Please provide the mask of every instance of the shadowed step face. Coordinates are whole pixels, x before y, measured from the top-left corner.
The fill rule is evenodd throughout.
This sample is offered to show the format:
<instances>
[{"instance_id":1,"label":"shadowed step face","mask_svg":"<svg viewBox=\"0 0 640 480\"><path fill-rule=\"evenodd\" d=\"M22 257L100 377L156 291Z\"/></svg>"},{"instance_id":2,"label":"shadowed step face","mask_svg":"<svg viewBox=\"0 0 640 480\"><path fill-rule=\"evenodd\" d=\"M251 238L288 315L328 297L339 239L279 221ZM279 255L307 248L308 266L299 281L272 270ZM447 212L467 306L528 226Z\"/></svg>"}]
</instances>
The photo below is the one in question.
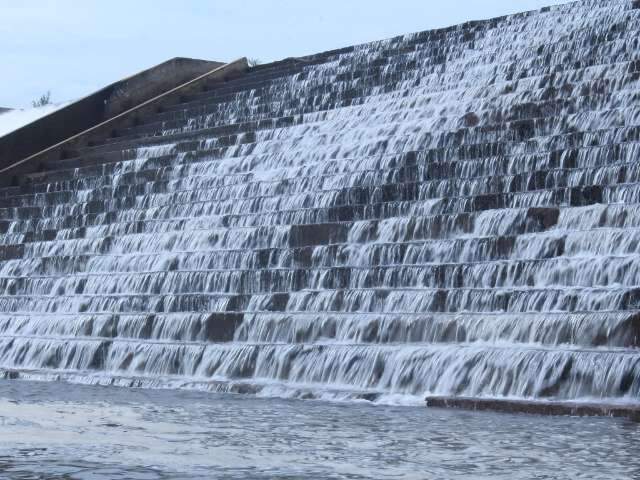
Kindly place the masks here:
<instances>
[{"instance_id":1,"label":"shadowed step face","mask_svg":"<svg viewBox=\"0 0 640 480\"><path fill-rule=\"evenodd\" d=\"M426 397L572 402L637 406L640 395L640 351L638 347L640 294L640 109L638 105L640 12L631 1L588 0L530 13L415 34L252 68L243 76L188 95L60 161L22 179L22 186L0 190L0 369L9 377L126 386L184 388L309 398L380 400L394 396L421 402Z\"/></svg>"}]
</instances>

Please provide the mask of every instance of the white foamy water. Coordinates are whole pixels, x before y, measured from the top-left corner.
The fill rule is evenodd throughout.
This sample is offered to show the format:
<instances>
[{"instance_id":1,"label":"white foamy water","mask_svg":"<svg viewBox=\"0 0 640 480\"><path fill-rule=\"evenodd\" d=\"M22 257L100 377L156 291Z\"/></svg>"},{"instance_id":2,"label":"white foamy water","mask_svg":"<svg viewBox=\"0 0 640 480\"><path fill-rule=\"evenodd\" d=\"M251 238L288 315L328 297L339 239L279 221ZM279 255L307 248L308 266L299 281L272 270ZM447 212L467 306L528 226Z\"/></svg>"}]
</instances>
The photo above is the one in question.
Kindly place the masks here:
<instances>
[{"instance_id":1,"label":"white foamy water","mask_svg":"<svg viewBox=\"0 0 640 480\"><path fill-rule=\"evenodd\" d=\"M253 393L261 396L413 403L430 395L637 404L640 393L640 113L637 103L640 13L636 2L590 0L532 13L385 40L252 71L242 78L184 98L81 153L19 189L4 190L0 202L0 369L9 377L71 381L88 384L178 388Z\"/></svg>"}]
</instances>

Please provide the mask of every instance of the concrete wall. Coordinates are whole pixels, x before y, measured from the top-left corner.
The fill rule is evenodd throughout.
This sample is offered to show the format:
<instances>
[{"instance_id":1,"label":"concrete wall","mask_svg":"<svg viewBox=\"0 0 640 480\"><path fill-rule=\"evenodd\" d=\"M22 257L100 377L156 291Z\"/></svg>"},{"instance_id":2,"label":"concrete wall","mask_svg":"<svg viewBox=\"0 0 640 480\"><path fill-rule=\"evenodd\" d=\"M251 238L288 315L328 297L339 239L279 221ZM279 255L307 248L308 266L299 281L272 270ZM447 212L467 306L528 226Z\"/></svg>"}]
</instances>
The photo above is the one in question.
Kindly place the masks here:
<instances>
[{"instance_id":1,"label":"concrete wall","mask_svg":"<svg viewBox=\"0 0 640 480\"><path fill-rule=\"evenodd\" d=\"M175 58L112 84L55 112L31 123L0 138L0 170L79 133L156 96L222 65L223 63L183 58Z\"/></svg>"},{"instance_id":2,"label":"concrete wall","mask_svg":"<svg viewBox=\"0 0 640 480\"><path fill-rule=\"evenodd\" d=\"M183 95L202 91L203 87L214 82L222 82L244 74L249 66L245 57L227 64L223 64L200 75L147 100L124 112L111 116L100 123L95 122L93 115L105 114L106 108L99 109L93 100L75 109L64 108L43 119L43 125L38 121L23 127L20 138L28 146L32 138L47 129L56 129L57 125L69 122L74 124L89 123L93 124L74 135L66 136L60 141L48 144L29 155L18 157L15 153L0 157L0 187L19 184L21 176L44 169L46 164L50 164L74 154L76 149L91 145L95 140L102 140L110 136L113 131L133 126L145 116L154 114L165 106L179 103ZM131 96L121 95L114 96L114 102L119 102L122 109ZM0 138L0 145L4 139L12 135ZM13 152L17 151L21 144L16 144L16 148ZM92 112L92 106L97 108ZM38 144L45 143L39 140ZM78 114L80 118L74 118Z\"/></svg>"}]
</instances>

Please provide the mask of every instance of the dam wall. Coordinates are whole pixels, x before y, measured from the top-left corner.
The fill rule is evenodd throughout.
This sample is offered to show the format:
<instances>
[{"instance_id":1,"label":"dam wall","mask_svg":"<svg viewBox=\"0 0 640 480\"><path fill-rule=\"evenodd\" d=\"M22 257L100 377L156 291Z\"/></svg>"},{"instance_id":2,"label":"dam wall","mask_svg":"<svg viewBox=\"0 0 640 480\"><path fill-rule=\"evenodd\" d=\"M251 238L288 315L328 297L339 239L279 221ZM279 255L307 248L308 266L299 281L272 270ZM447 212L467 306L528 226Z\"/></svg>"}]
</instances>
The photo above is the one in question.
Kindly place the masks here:
<instances>
[{"instance_id":1,"label":"dam wall","mask_svg":"<svg viewBox=\"0 0 640 480\"><path fill-rule=\"evenodd\" d=\"M626 404L637 409L640 383L640 4L626 0L586 0L536 11L413 34L251 68L243 75L181 96L92 142L69 149L65 157L40 162L40 170L22 174L17 185L0 189L0 371L10 378L50 379L104 385L185 388L301 398L433 400L436 405L485 405L505 401L552 404L557 411L579 411L575 404L588 403L588 411L620 412Z\"/></svg>"}]
</instances>

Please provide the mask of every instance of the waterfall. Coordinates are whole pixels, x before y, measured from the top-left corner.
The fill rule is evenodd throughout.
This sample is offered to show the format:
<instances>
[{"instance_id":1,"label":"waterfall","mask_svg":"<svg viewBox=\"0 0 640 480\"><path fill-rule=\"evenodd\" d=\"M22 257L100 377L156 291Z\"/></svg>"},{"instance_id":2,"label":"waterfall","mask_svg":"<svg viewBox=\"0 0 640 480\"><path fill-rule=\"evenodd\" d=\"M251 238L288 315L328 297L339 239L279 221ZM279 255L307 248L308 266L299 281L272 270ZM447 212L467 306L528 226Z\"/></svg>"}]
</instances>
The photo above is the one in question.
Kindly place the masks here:
<instances>
[{"instance_id":1,"label":"waterfall","mask_svg":"<svg viewBox=\"0 0 640 480\"><path fill-rule=\"evenodd\" d=\"M0 372L11 378L56 379L93 384L200 389L235 392L361 398L396 395L638 403L640 396L640 28L639 3L628 0L587 0L531 12L400 37L253 68L243 77L189 95L46 170L28 176L20 186L0 189Z\"/></svg>"}]
</instances>

